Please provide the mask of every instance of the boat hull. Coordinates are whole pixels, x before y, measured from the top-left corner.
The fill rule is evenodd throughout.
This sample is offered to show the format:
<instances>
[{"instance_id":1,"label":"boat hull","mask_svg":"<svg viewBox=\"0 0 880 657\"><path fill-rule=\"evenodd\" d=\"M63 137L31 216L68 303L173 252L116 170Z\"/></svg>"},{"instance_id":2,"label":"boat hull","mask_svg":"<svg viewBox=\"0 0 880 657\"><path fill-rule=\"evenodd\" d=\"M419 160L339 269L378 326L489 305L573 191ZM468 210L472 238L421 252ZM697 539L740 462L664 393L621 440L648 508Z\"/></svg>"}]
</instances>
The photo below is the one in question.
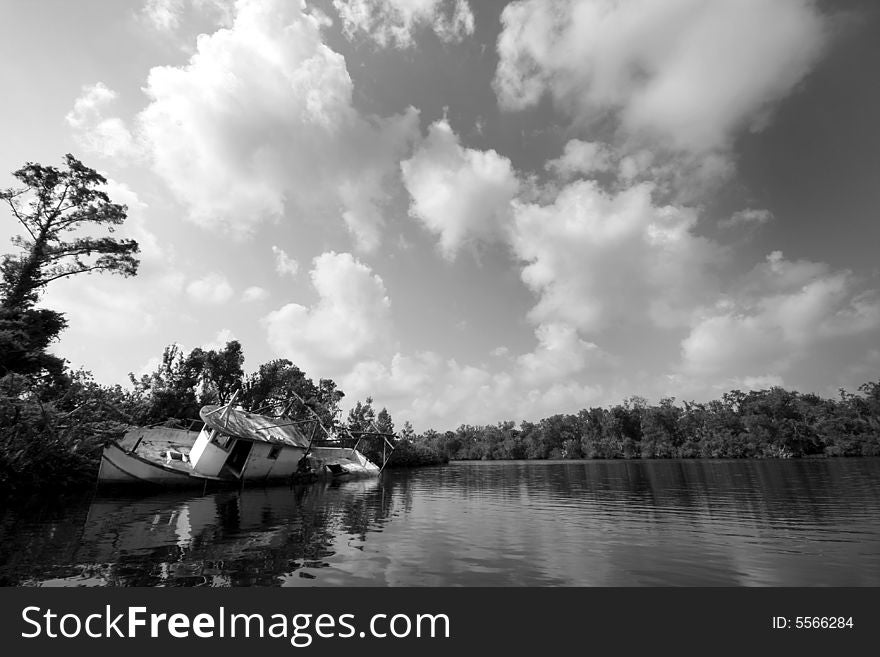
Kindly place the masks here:
<instances>
[{"instance_id":1,"label":"boat hull","mask_svg":"<svg viewBox=\"0 0 880 657\"><path fill-rule=\"evenodd\" d=\"M167 487L203 486L207 483L232 484L287 483L293 481L309 481L342 477L349 478L376 477L381 470L355 450L335 448L314 448L313 453L314 468L306 473L298 472L292 467L273 472L262 472L256 469L245 467L240 477L213 477L196 472L188 462L174 461L164 461L148 451L142 455L115 442L110 442L104 448L98 475L98 483L106 485L139 485Z\"/></svg>"},{"instance_id":2,"label":"boat hull","mask_svg":"<svg viewBox=\"0 0 880 657\"><path fill-rule=\"evenodd\" d=\"M126 450L114 441L104 446L98 477L99 483L108 484L131 484L169 486L186 486L203 485L208 479L200 476L190 470L189 472L182 469L164 465Z\"/></svg>"}]
</instances>

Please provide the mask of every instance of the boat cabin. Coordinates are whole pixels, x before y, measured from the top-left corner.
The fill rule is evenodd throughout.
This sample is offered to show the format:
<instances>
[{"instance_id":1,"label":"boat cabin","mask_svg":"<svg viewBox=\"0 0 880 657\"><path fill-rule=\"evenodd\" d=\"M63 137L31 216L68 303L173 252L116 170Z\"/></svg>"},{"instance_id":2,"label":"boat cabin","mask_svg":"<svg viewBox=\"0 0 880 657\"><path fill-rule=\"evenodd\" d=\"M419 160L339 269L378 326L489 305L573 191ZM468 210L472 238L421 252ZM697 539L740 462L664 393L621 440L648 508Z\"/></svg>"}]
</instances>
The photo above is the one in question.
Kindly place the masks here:
<instances>
[{"instance_id":1,"label":"boat cabin","mask_svg":"<svg viewBox=\"0 0 880 657\"><path fill-rule=\"evenodd\" d=\"M263 479L289 476L296 472L302 459L313 441L317 423L313 421L295 421L267 417L224 406L205 406L200 414L205 423L190 452L189 458L194 471L201 475L226 479Z\"/></svg>"}]
</instances>

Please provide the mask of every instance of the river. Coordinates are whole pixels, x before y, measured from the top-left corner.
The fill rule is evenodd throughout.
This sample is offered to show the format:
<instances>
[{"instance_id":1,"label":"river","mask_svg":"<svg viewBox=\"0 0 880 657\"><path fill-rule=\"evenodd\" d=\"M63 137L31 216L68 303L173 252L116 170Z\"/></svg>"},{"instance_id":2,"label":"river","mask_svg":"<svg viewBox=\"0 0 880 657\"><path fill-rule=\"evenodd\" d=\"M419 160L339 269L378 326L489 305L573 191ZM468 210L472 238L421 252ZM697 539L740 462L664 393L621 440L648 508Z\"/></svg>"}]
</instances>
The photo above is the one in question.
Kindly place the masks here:
<instances>
[{"instance_id":1,"label":"river","mask_svg":"<svg viewBox=\"0 0 880 657\"><path fill-rule=\"evenodd\" d=\"M386 471L380 480L339 481L302 487L249 488L197 494L190 491L129 497L90 492L61 499L35 498L0 508L0 584L35 586L677 586L880 586L880 459L746 461L602 461L462 462L434 468Z\"/></svg>"}]
</instances>

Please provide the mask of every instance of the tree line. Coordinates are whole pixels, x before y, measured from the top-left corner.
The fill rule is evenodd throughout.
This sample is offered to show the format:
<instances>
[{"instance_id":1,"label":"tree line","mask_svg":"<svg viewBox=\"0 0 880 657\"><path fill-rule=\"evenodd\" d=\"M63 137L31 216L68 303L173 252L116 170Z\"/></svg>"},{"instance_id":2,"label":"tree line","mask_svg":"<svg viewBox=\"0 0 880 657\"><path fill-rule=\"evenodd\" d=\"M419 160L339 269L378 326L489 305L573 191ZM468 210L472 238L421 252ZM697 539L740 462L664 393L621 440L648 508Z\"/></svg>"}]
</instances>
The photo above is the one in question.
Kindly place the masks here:
<instances>
[{"instance_id":1,"label":"tree line","mask_svg":"<svg viewBox=\"0 0 880 657\"><path fill-rule=\"evenodd\" d=\"M462 425L457 430L441 433L430 431L415 437L415 444L450 460L553 459L716 458L758 458L880 456L880 381L863 384L855 394L841 390L837 399L826 399L814 394L803 394L778 387L748 392L734 390L706 403L686 402L677 405L671 397L651 406L642 398L634 397L609 408L588 408L574 414L559 414L534 422L522 422L518 427L511 421L482 426Z\"/></svg>"}]
</instances>

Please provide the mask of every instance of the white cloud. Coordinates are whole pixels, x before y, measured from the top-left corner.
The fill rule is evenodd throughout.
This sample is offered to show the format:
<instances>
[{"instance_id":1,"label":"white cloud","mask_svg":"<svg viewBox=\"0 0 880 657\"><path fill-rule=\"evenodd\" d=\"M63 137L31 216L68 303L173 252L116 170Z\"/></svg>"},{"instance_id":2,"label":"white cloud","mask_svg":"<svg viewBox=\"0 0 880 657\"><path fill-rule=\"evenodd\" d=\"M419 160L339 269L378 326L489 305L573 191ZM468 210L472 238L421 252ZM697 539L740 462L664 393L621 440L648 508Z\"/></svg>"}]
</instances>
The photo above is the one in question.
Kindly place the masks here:
<instances>
[{"instance_id":1,"label":"white cloud","mask_svg":"<svg viewBox=\"0 0 880 657\"><path fill-rule=\"evenodd\" d=\"M350 40L361 32L381 47L395 46L399 48L406 48L414 46L414 34L421 29L431 29L443 42L457 42L474 32L474 17L467 0L333 0L333 5L342 20L343 31Z\"/></svg>"},{"instance_id":2,"label":"white cloud","mask_svg":"<svg viewBox=\"0 0 880 657\"><path fill-rule=\"evenodd\" d=\"M525 263L521 278L540 298L529 317L538 324L561 323L569 325L591 336L621 324L641 325L647 320L654 326L669 327L687 324L693 310L713 297L716 283L712 268L724 258L720 248L710 241L692 234L698 217L693 209L675 206L655 206L651 197L653 187L645 182L615 194L604 192L594 181L578 181L564 188L552 204L544 205L515 202L512 243L515 254Z\"/></svg>"},{"instance_id":3,"label":"white cloud","mask_svg":"<svg viewBox=\"0 0 880 657\"><path fill-rule=\"evenodd\" d=\"M563 154L558 158L547 162L545 168L555 173L559 178L566 179L580 175L587 175L599 172L610 171L614 165L615 157L611 149L605 144L597 142L586 142L581 140L573 139L566 143Z\"/></svg>"},{"instance_id":4,"label":"white cloud","mask_svg":"<svg viewBox=\"0 0 880 657\"><path fill-rule=\"evenodd\" d=\"M539 344L534 351L521 356L516 360L523 379L536 386L551 382L565 381L572 375L582 371L591 362L598 363L603 357L598 347L594 344L581 339L574 328L564 324L553 323L540 325L535 331Z\"/></svg>"},{"instance_id":5,"label":"white cloud","mask_svg":"<svg viewBox=\"0 0 880 657\"><path fill-rule=\"evenodd\" d=\"M261 222L280 220L285 214L315 217L315 221L341 217L361 250L377 248L384 222L383 209L400 174L396 165L418 135L418 115L415 109L387 118L361 116L352 105L353 86L343 57L324 44L321 31L327 20L317 13L308 13L303 2L239 0L231 26L199 37L196 50L186 65L153 67L144 88L150 102L133 121L133 139L150 159L153 168L188 211L188 218L204 226L220 227L237 236L249 236ZM122 152L125 142L116 132L120 119L89 119L108 104L112 92L99 85L70 113L83 140L109 154Z\"/></svg>"},{"instance_id":6,"label":"white cloud","mask_svg":"<svg viewBox=\"0 0 880 657\"><path fill-rule=\"evenodd\" d=\"M219 330L214 339L206 343L201 347L205 350L213 350L218 351L223 350L228 342L236 339L232 331L228 328L224 328Z\"/></svg>"},{"instance_id":7,"label":"white cloud","mask_svg":"<svg viewBox=\"0 0 880 657\"><path fill-rule=\"evenodd\" d=\"M601 385L585 383L563 376L534 380L535 371L531 357L546 347L539 346L534 354L523 354L510 371L493 372L482 366L462 364L454 359L445 359L435 352L419 352L412 355L396 353L387 362L375 359L360 362L339 381L350 404L371 394L379 406L387 406L399 424L408 419L418 431L430 428L442 430L452 429L461 424L495 423L504 420L534 419L562 412L573 412L604 400L605 393Z\"/></svg>"},{"instance_id":8,"label":"white cloud","mask_svg":"<svg viewBox=\"0 0 880 657\"><path fill-rule=\"evenodd\" d=\"M200 278L189 283L186 288L187 294L194 300L199 303L210 304L221 304L230 300L234 294L234 290L225 277L221 273L211 272Z\"/></svg>"},{"instance_id":9,"label":"white cloud","mask_svg":"<svg viewBox=\"0 0 880 657\"><path fill-rule=\"evenodd\" d=\"M99 81L98 83L83 86L81 95L75 100L73 109L66 115L65 120L74 132L74 136L79 146L104 157L125 159L136 156L139 150L135 140L128 128L122 120L116 117L105 118L105 113L114 104L118 94Z\"/></svg>"},{"instance_id":10,"label":"white cloud","mask_svg":"<svg viewBox=\"0 0 880 657\"><path fill-rule=\"evenodd\" d=\"M434 351L421 351L410 354L398 352L387 359L372 357L357 362L339 380L350 404L369 395L373 396L377 404L391 409L398 422L409 420L418 428L450 429L464 423L494 423L503 420L537 419L543 416L564 412L573 412L606 399L606 391L600 382L607 381L613 362L596 345L581 339L572 327L559 324L538 326L535 332L537 344L532 351L510 358L508 348L496 348L491 354L503 359L500 369L490 369L483 365L462 363L453 358L444 358Z\"/></svg>"},{"instance_id":11,"label":"white cloud","mask_svg":"<svg viewBox=\"0 0 880 657\"><path fill-rule=\"evenodd\" d=\"M252 302L265 300L269 295L268 291L261 287L257 286L252 286L245 289L242 294L241 300L244 302Z\"/></svg>"},{"instance_id":12,"label":"white cloud","mask_svg":"<svg viewBox=\"0 0 880 657\"><path fill-rule=\"evenodd\" d=\"M201 224L220 224L237 234L247 234L261 221L280 218L286 208L311 214L342 217L362 249L371 250L378 245L382 223L381 204L387 200L386 179L396 173L396 162L417 129L416 111L386 119L370 119L360 116L351 105L352 85L343 57L322 43L322 20L293 3L241 1L233 26L199 38L197 51L185 67L158 67L151 70L145 90L152 101L139 117L141 130L152 152L154 168L180 200L190 208L190 218Z\"/></svg>"},{"instance_id":13,"label":"white cloud","mask_svg":"<svg viewBox=\"0 0 880 657\"><path fill-rule=\"evenodd\" d=\"M427 137L410 159L401 163L404 183L412 198L409 212L440 238L440 249L446 258L453 259L458 249L467 242L479 239L488 240L502 235L509 212L510 202L517 192L519 183L509 160L492 150L480 151L462 147L447 121L442 120L432 124Z\"/></svg>"},{"instance_id":14,"label":"white cloud","mask_svg":"<svg viewBox=\"0 0 880 657\"><path fill-rule=\"evenodd\" d=\"M295 276L299 269L299 265L297 261L289 256L284 250L277 246L273 245L272 250L274 256L276 272L280 275L285 276L283 275Z\"/></svg>"},{"instance_id":15,"label":"white cloud","mask_svg":"<svg viewBox=\"0 0 880 657\"><path fill-rule=\"evenodd\" d=\"M162 31L173 31L179 26L184 6L184 0L146 0L142 9L142 14L147 21L156 29Z\"/></svg>"},{"instance_id":16,"label":"white cloud","mask_svg":"<svg viewBox=\"0 0 880 657\"><path fill-rule=\"evenodd\" d=\"M859 336L869 335L880 330L880 295L874 290L859 291L858 281L847 271L833 271L825 264L806 261L788 261L778 252L773 252L747 276L734 293L703 313L682 342L682 372L705 377L717 376L746 378L770 374L778 376L825 345Z\"/></svg>"},{"instance_id":17,"label":"white cloud","mask_svg":"<svg viewBox=\"0 0 880 657\"><path fill-rule=\"evenodd\" d=\"M735 132L743 128L761 129L772 107L802 80L821 54L826 38L825 20L812 0L718 0L710 3L702 0L635 0L623 3L600 0L566 0L550 3L539 0L523 0L506 5L502 15L503 29L498 41L499 63L494 83L502 106L515 110L535 105L545 93L580 122L591 123L612 114L625 135L648 138L675 150L700 153L726 148Z\"/></svg>"},{"instance_id":18,"label":"white cloud","mask_svg":"<svg viewBox=\"0 0 880 657\"><path fill-rule=\"evenodd\" d=\"M278 356L288 358L313 377L337 376L353 363L382 348L388 336L390 302L382 279L349 253L328 252L316 257L310 274L311 282L318 295L318 301L311 307L290 303L268 314L262 321L267 331L268 342Z\"/></svg>"}]
</instances>

